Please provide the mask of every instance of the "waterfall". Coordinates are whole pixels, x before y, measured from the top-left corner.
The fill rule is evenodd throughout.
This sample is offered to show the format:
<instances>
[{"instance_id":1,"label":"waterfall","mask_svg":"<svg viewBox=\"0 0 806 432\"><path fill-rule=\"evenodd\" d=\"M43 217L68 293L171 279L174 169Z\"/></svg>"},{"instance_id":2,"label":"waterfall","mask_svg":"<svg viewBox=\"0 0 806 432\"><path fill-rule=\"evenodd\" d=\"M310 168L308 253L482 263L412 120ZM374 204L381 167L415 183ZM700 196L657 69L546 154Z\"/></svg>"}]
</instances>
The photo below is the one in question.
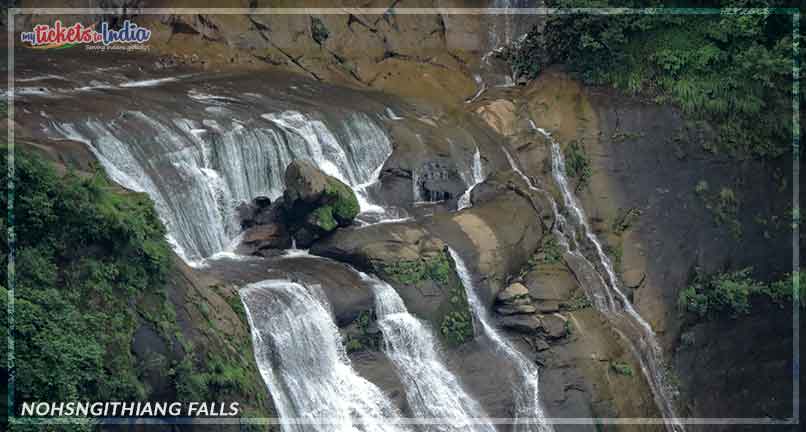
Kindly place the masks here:
<instances>
[{"instance_id":1,"label":"waterfall","mask_svg":"<svg viewBox=\"0 0 806 432\"><path fill-rule=\"evenodd\" d=\"M666 420L667 429L671 431L683 431L684 427L676 415L663 367L663 355L654 332L646 321L640 316L626 297L620 290L617 277L610 261L588 223L584 211L571 190L566 175L564 158L558 142L546 130L537 127L530 119L530 126L550 141L551 153L552 175L561 192L565 208L571 211L573 217L571 222L561 214L556 203L551 195L536 186L517 166L510 153L504 148L506 156L513 170L523 178L529 188L544 195L551 204L556 221L553 233L564 250L565 260L576 276L595 308L607 317L612 327L627 344L634 356L639 362L643 373L652 392L657 406ZM588 259L579 248L582 243L589 244L595 251L595 263ZM576 232L584 234L584 238L577 238ZM606 280L598 268L603 269Z\"/></svg>"},{"instance_id":2,"label":"waterfall","mask_svg":"<svg viewBox=\"0 0 806 432\"><path fill-rule=\"evenodd\" d=\"M388 284L376 278L367 276L362 274L362 278L370 283L374 294L377 318L384 340L384 351L393 363L405 387L408 402L415 417L422 419L438 419L445 422L438 430L445 431L471 430L481 432L495 432L495 428L485 419L486 415L478 403L465 392L457 378L445 368L437 351L437 343L431 330L421 321L409 314L402 300L394 289Z\"/></svg>"},{"instance_id":3,"label":"waterfall","mask_svg":"<svg viewBox=\"0 0 806 432\"><path fill-rule=\"evenodd\" d=\"M212 119L200 121L128 110L112 121L90 119L73 123L52 123L49 128L56 136L86 143L113 180L130 189L149 194L165 224L176 251L188 262L196 262L223 250L241 230L233 209L240 203L261 195L277 198L283 193L285 167L294 159L310 160L326 173L340 179L355 189L362 211L382 212L381 208L371 205L365 188L375 180L380 169L393 150L385 132L367 114L356 112L346 114L341 120L327 124L313 115L288 110L264 115L246 125L234 119L228 125Z\"/></svg>"},{"instance_id":4,"label":"waterfall","mask_svg":"<svg viewBox=\"0 0 806 432\"><path fill-rule=\"evenodd\" d=\"M396 425L401 417L389 399L373 384L359 376L352 367L343 347L338 328L335 324L323 293L315 291L311 294L303 285L283 280L269 280L245 286L240 292L251 330L256 362L277 408L284 432L320 431L365 431L394 432L408 430Z\"/></svg>"},{"instance_id":5,"label":"waterfall","mask_svg":"<svg viewBox=\"0 0 806 432\"><path fill-rule=\"evenodd\" d=\"M594 247L596 263L604 270L607 280L600 284L589 285L588 289L599 288L599 301L594 303L600 311L610 317L615 329L621 336L629 341L631 348L638 360L651 388L657 404L666 420L668 429L674 431L684 429L675 412L666 379L666 373L663 368L663 354L652 328L637 312L627 298L619 288L619 283L610 260L604 252L600 242L589 226L584 211L569 187L565 169L564 158L558 142L546 130L534 128L549 140L551 147L552 174L562 193L565 208L570 210L575 225L580 228L586 242ZM567 233L574 233L578 230L568 230ZM600 301L603 296L608 301Z\"/></svg>"},{"instance_id":6,"label":"waterfall","mask_svg":"<svg viewBox=\"0 0 806 432\"><path fill-rule=\"evenodd\" d=\"M485 180L480 152L477 145L473 156L472 171L468 183L469 183L468 187L458 200L457 209L460 210L470 207L471 205L470 199L473 188Z\"/></svg>"},{"instance_id":7,"label":"waterfall","mask_svg":"<svg viewBox=\"0 0 806 432\"><path fill-rule=\"evenodd\" d=\"M516 422L514 430L519 431L530 431L549 432L553 430L552 426L547 422L540 403L539 384L539 372L536 366L506 340L490 322L486 308L478 296L473 279L465 263L455 250L449 247L449 252L455 264L457 275L461 281L466 291L469 304L474 317L474 322L480 326L482 334L487 337L494 349L501 355L509 360L512 364L519 376L517 381L512 383L515 399L515 407L514 418Z\"/></svg>"}]
</instances>

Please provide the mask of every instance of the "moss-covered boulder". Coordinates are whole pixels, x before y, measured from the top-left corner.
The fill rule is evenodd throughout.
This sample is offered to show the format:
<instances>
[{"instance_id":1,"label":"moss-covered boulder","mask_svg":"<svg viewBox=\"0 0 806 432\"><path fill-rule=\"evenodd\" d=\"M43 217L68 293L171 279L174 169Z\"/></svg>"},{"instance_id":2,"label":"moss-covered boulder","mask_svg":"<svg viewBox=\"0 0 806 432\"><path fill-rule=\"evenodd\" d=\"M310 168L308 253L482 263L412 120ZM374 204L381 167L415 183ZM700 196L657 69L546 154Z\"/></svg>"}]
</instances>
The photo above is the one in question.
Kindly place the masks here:
<instances>
[{"instance_id":1,"label":"moss-covered boulder","mask_svg":"<svg viewBox=\"0 0 806 432\"><path fill-rule=\"evenodd\" d=\"M284 201L286 209L284 221L299 247L308 247L315 241L338 228L350 225L360 210L357 198L350 187L334 177L325 174L310 162L303 160L294 160L286 169L285 175L286 189L284 193Z\"/></svg>"}]
</instances>

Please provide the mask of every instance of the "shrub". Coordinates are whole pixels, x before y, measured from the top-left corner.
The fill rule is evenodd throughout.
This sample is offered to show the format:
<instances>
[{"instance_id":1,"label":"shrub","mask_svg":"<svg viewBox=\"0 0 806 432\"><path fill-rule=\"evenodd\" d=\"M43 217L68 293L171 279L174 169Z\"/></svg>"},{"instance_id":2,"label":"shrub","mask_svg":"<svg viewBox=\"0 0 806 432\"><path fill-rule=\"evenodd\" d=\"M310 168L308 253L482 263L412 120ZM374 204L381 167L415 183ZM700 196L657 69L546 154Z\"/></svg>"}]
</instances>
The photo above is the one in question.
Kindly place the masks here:
<instances>
[{"instance_id":1,"label":"shrub","mask_svg":"<svg viewBox=\"0 0 806 432\"><path fill-rule=\"evenodd\" d=\"M329 37L329 32L320 18L315 17L311 17L311 29L312 37L317 44L322 45Z\"/></svg>"},{"instance_id":2,"label":"shrub","mask_svg":"<svg viewBox=\"0 0 806 432\"><path fill-rule=\"evenodd\" d=\"M712 275L703 275L698 271L686 288L682 290L679 296L679 304L682 310L696 314L699 318L712 317L719 313L724 312L730 313L733 317L750 312L751 301L752 297L766 297L775 303L782 304L787 299L792 299L794 295L799 301L800 307L803 307L803 291L801 287L802 276L798 275L797 285L794 280L794 276L790 274L781 280L768 283L761 282L751 278L752 268L745 268L740 270Z\"/></svg>"},{"instance_id":3,"label":"shrub","mask_svg":"<svg viewBox=\"0 0 806 432\"><path fill-rule=\"evenodd\" d=\"M678 105L691 119L712 121L717 127L718 148L737 157L775 157L790 151L792 135L792 28L790 15L738 13L732 14L701 15L657 14L559 14L548 17L542 34L535 28L509 58L518 74L529 76L551 64L562 64L584 81L596 85L607 85L660 102ZM664 6L661 1L609 0L552 0L546 4L550 7L633 7ZM781 7L793 2L786 0L713 0L705 3L713 7Z\"/></svg>"},{"instance_id":4,"label":"shrub","mask_svg":"<svg viewBox=\"0 0 806 432\"><path fill-rule=\"evenodd\" d=\"M165 280L170 265L169 248L164 239L165 231L150 201L143 194L123 193L109 183L101 173L85 179L71 172L60 178L45 161L18 148L16 152L14 176L15 193L14 212L16 284L15 288L16 320L13 336L16 343L16 376L15 399L20 402L27 400L57 401L64 400L129 400L147 398L147 389L139 379L150 364L138 364L131 351L131 341L137 324L136 311L132 306L145 297L163 298ZM8 178L4 178L0 191L2 206L8 208ZM2 261L7 260L10 245L3 241ZM8 174L7 159L3 158L0 167L4 175ZM7 266L2 262L2 280L7 280ZM0 220L0 229L7 230L7 219ZM159 318L170 315L166 310L156 312ZM155 302L162 310L169 307L165 302Z\"/></svg>"},{"instance_id":5,"label":"shrub","mask_svg":"<svg viewBox=\"0 0 806 432\"><path fill-rule=\"evenodd\" d=\"M576 188L577 191L586 186L592 175L592 170L591 165L583 144L577 140L573 140L564 148L565 158L565 168L568 176L577 180L577 184Z\"/></svg>"}]
</instances>

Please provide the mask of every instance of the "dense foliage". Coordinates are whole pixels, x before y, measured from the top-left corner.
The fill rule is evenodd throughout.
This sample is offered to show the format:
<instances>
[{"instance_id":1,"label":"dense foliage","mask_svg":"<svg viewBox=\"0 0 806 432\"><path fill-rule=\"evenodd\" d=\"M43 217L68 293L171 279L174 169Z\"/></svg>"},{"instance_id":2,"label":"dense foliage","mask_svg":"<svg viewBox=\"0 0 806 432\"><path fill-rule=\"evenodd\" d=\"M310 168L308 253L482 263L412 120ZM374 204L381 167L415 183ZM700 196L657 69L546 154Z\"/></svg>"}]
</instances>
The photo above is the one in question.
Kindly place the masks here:
<instances>
[{"instance_id":1,"label":"dense foliage","mask_svg":"<svg viewBox=\"0 0 806 432\"><path fill-rule=\"evenodd\" d=\"M734 13L714 14L622 14L598 15L587 13L551 15L542 34L535 29L519 47L507 53L516 74L532 78L551 63L561 63L588 84L613 86L626 92L677 105L692 119L708 120L717 127L719 145L714 147L736 156L776 157L790 150L792 137L792 94L793 52L792 19L789 14L753 13L739 10ZM661 2L639 2L631 0L556 0L547 3L556 7L636 7L659 6ZM779 7L791 3L784 0L715 0L706 2L698 2L697 6L726 7Z\"/></svg>"},{"instance_id":2,"label":"dense foliage","mask_svg":"<svg viewBox=\"0 0 806 432\"><path fill-rule=\"evenodd\" d=\"M147 390L139 379L129 346L135 328L135 316L125 312L128 308L127 300L148 293L160 292L168 268L169 250L164 240L164 230L148 197L138 194L123 195L110 192L108 183L101 174L84 179L72 173L60 178L43 160L17 153L15 175L14 227L16 234L16 288L15 295L16 391L15 400L126 400L146 397ZM8 191L3 180L1 200L3 208L8 208ZM9 244L3 243L2 259L5 270ZM6 174L7 168L5 158L0 168ZM2 220L2 231L7 230L7 220ZM0 295L7 296L5 287Z\"/></svg>"},{"instance_id":3,"label":"dense foliage","mask_svg":"<svg viewBox=\"0 0 806 432\"><path fill-rule=\"evenodd\" d=\"M735 317L741 314L746 314L750 311L752 298L766 298L781 305L786 301L791 301L795 292L802 308L804 304L802 284L806 281L800 272L796 281L792 273L780 280L769 283L765 283L752 278L752 268L747 268L736 271L707 275L697 272L688 286L680 293L679 302L682 309L695 314L701 318L712 317L720 313L728 313Z\"/></svg>"},{"instance_id":4,"label":"dense foliage","mask_svg":"<svg viewBox=\"0 0 806 432\"><path fill-rule=\"evenodd\" d=\"M182 401L222 400L234 395L243 403L265 406L265 393L254 364L245 360L252 358L248 339L236 340L221 333L211 322L210 307L202 298L185 305L186 310L197 309L208 322L193 329L204 335L210 346L198 347L185 337L178 324L174 303L168 299L168 289L175 284L176 272L172 270L170 250L165 238L165 230L149 198L144 194L126 192L111 184L101 171L94 174L68 172L60 176L46 161L17 149L14 164L13 227L16 233L15 262L15 402L18 409L23 401L98 401L155 400L167 397ZM133 351L136 330L143 325L153 329L170 352L162 354L152 350L138 357ZM3 208L9 208L7 178L3 178L0 198ZM9 243L3 243L2 281L5 286ZM6 310L7 288L0 286L0 297ZM243 314L243 307L235 296L233 310ZM3 158L0 170L7 174L7 159ZM9 221L3 218L0 229L7 231ZM229 345L213 345L213 341L226 341ZM19 424L14 430L29 430Z\"/></svg>"}]
</instances>

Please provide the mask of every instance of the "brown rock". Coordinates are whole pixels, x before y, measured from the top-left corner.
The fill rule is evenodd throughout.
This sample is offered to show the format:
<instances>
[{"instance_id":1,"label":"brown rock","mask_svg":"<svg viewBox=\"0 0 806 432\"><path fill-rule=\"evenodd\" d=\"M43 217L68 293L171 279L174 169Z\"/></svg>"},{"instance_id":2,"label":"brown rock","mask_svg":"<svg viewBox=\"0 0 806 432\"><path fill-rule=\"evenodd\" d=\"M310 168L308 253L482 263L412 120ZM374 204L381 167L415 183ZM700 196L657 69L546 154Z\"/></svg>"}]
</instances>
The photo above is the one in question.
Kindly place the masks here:
<instances>
[{"instance_id":1,"label":"brown rock","mask_svg":"<svg viewBox=\"0 0 806 432\"><path fill-rule=\"evenodd\" d=\"M555 314L541 316L541 320L543 324L543 329L549 339L559 339L567 335L566 319L560 315Z\"/></svg>"},{"instance_id":2,"label":"brown rock","mask_svg":"<svg viewBox=\"0 0 806 432\"><path fill-rule=\"evenodd\" d=\"M510 302L515 300L521 298L527 297L529 293L528 289L521 282L516 282L511 284L505 289L498 294L497 300L501 302Z\"/></svg>"},{"instance_id":3,"label":"brown rock","mask_svg":"<svg viewBox=\"0 0 806 432\"><path fill-rule=\"evenodd\" d=\"M281 224L274 223L272 224L253 226L244 232L241 243L236 250L240 254L256 255L259 251L269 249L288 249L291 245L291 238L285 227Z\"/></svg>"},{"instance_id":4,"label":"brown rock","mask_svg":"<svg viewBox=\"0 0 806 432\"><path fill-rule=\"evenodd\" d=\"M532 333L542 327L542 324L540 318L533 314L522 314L520 315L512 315L500 316L498 319L499 324L503 327L517 332L526 333Z\"/></svg>"},{"instance_id":5,"label":"brown rock","mask_svg":"<svg viewBox=\"0 0 806 432\"><path fill-rule=\"evenodd\" d=\"M286 168L285 175L285 179L286 189L284 193L286 202L292 203L299 200L309 203L313 203L317 201L325 190L327 183L327 179L326 175L310 162L303 160L295 160Z\"/></svg>"},{"instance_id":6,"label":"brown rock","mask_svg":"<svg viewBox=\"0 0 806 432\"><path fill-rule=\"evenodd\" d=\"M632 288L639 288L645 282L646 275L643 271L635 269L631 269L624 272L622 276L623 281L625 286Z\"/></svg>"},{"instance_id":7,"label":"brown rock","mask_svg":"<svg viewBox=\"0 0 806 432\"><path fill-rule=\"evenodd\" d=\"M501 99L493 101L476 109L476 111L482 118L487 123L494 129L501 134L505 136L513 135L517 129L515 124L517 119L515 105L510 101Z\"/></svg>"},{"instance_id":8,"label":"brown rock","mask_svg":"<svg viewBox=\"0 0 806 432\"><path fill-rule=\"evenodd\" d=\"M501 305L496 307L497 312L502 315L530 314L534 314L537 310L534 306L530 304L512 305L506 304L508 305Z\"/></svg>"}]
</instances>

